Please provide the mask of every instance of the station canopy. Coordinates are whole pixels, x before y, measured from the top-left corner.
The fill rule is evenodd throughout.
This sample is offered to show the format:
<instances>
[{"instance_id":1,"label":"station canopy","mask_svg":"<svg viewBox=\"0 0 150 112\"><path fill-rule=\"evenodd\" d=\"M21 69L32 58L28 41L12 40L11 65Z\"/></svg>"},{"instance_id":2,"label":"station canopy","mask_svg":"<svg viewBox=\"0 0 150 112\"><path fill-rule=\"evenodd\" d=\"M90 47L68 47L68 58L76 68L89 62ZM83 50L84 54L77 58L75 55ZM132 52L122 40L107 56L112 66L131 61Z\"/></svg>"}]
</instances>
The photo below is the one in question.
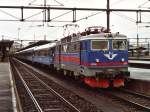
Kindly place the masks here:
<instances>
[{"instance_id":1,"label":"station canopy","mask_svg":"<svg viewBox=\"0 0 150 112\"><path fill-rule=\"evenodd\" d=\"M8 40L0 40L0 48L3 47L9 47L9 50L12 45L13 45L14 41Z\"/></svg>"}]
</instances>

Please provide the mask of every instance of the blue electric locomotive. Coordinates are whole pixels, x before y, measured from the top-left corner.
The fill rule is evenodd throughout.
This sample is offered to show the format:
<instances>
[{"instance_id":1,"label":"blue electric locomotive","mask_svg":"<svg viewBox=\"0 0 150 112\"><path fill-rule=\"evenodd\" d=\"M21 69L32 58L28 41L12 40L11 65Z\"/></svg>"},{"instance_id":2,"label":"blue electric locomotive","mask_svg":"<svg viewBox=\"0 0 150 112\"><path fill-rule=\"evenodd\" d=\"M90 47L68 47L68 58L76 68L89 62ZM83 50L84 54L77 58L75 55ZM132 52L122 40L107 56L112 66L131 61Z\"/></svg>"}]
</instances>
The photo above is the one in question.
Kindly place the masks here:
<instances>
[{"instance_id":1,"label":"blue electric locomotive","mask_svg":"<svg viewBox=\"0 0 150 112\"><path fill-rule=\"evenodd\" d=\"M124 83L126 79L128 79L129 75L128 68L128 44L127 37L124 35L118 33L112 34L114 33L105 33L105 29L102 27L90 27L85 32L78 34L73 34L69 36L62 39L61 40L56 46L54 65L57 69L57 70L61 70L66 74L72 74L76 77L81 77L84 82L92 87L94 87L107 88L111 86L116 87L124 86Z\"/></svg>"}]
</instances>

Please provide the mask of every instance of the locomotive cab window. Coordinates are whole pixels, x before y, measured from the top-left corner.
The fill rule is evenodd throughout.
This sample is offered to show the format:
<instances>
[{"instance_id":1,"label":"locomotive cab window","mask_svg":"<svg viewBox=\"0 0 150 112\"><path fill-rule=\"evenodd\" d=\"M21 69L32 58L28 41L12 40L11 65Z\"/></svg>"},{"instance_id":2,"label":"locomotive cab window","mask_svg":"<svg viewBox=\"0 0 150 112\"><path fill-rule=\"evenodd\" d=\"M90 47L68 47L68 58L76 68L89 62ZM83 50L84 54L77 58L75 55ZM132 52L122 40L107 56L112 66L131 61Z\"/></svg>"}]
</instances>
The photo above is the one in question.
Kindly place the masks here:
<instances>
[{"instance_id":1,"label":"locomotive cab window","mask_svg":"<svg viewBox=\"0 0 150 112\"><path fill-rule=\"evenodd\" d=\"M113 49L116 50L126 50L127 48L127 40L113 40Z\"/></svg>"},{"instance_id":2,"label":"locomotive cab window","mask_svg":"<svg viewBox=\"0 0 150 112\"><path fill-rule=\"evenodd\" d=\"M107 50L108 48L108 41L106 40L91 40L91 49L94 50Z\"/></svg>"}]
</instances>

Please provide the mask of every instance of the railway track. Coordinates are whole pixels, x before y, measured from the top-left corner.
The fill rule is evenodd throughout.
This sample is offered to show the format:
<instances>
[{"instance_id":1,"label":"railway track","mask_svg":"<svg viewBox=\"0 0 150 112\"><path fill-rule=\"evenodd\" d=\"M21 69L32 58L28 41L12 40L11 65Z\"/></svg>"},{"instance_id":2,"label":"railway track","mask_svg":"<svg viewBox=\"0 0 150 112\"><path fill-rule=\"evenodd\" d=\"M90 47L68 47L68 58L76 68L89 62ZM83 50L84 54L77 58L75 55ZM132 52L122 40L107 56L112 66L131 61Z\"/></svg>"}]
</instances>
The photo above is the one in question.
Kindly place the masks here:
<instances>
[{"instance_id":1,"label":"railway track","mask_svg":"<svg viewBox=\"0 0 150 112\"><path fill-rule=\"evenodd\" d=\"M104 91L99 91L104 93L102 94L105 94L113 98L115 101L119 101L120 103L124 103L126 105L130 107L128 108L130 108L137 111L137 110L141 112L150 112L150 97L148 96L133 92L128 90L122 89L117 89L116 90Z\"/></svg>"},{"instance_id":2,"label":"railway track","mask_svg":"<svg viewBox=\"0 0 150 112\"><path fill-rule=\"evenodd\" d=\"M80 110L79 110L70 103L58 93L54 90L48 86L41 80L32 73L27 70L26 68L22 69L21 68L21 72L15 67L16 70L23 84L27 91L27 92L32 100L35 106L37 111L40 112L46 112L51 111L64 112L62 111L69 112L80 112Z\"/></svg>"},{"instance_id":3,"label":"railway track","mask_svg":"<svg viewBox=\"0 0 150 112\"><path fill-rule=\"evenodd\" d=\"M45 81L47 79L45 78L44 80L43 76L41 76L35 71L26 67L20 63L15 60L14 62L13 60L13 64L15 63L14 69L16 72L21 81L19 84L22 82L22 83L24 87L27 92L26 93L30 98L31 100L29 101L33 103L28 104L27 106L31 104L33 105L34 104L33 108L33 112L70 112L81 112L86 111L91 112L97 112L97 109L90 106L91 104L81 101L84 99L82 99L78 97L75 97L79 99L75 99L80 101L80 102L74 100L74 102L70 100L66 99L65 92L62 92L64 91L60 89L58 93L58 90L54 90L49 84L46 83L50 82L49 80ZM87 108L85 108L83 104L84 104L89 107L90 108ZM68 94L66 95L70 97L70 95ZM54 85L56 86L55 84L51 84L54 86ZM54 88L58 88L60 87L56 87ZM72 96L74 96L73 94ZM60 92L62 93L59 93ZM77 103L74 103L75 102Z\"/></svg>"},{"instance_id":4,"label":"railway track","mask_svg":"<svg viewBox=\"0 0 150 112\"><path fill-rule=\"evenodd\" d=\"M48 91L44 88L50 87L54 87L52 89L58 93L66 99L67 99L67 103L68 102L76 108L79 110L74 109L72 110L68 109L68 106L63 106L62 105L63 109L65 108L66 110L60 110L57 108L57 105L55 105L56 107L53 108L55 108L54 111L61 112L65 111L70 112L78 111L78 110L82 112L97 112L96 108L85 101L79 97L74 95L73 94L69 95L70 91L64 90L63 89L63 88L56 86L57 84L51 82L48 78L43 76L34 70L28 67L24 67L24 72L23 72L22 67L23 66L22 64L20 65L21 64L17 65L17 68L21 68L20 71L24 73L25 71L26 73L27 74L23 76L26 84L29 86L32 81L31 87L28 88L30 89L32 94L34 95L36 100L38 100L36 99L40 100L39 106L40 106L42 110L44 108L45 109L44 112L50 111L50 107L47 107L47 105L51 105L52 106L54 102L51 104L49 100L47 102L47 99L51 99L47 96L49 95L45 92ZM129 112L149 112L150 110L150 98L149 96L145 96L141 94L135 93L127 90L121 89L117 90L119 89L114 90L114 89L112 90L100 90L101 94L103 94L103 96L107 96L111 97L112 101L112 102L116 103L115 102L119 105L121 105L129 109ZM32 79L40 80L43 82L39 84L34 80ZM41 101L44 101L48 103L44 103ZM30 77L26 76L27 75L29 75L30 73ZM44 107L42 107L41 105L44 105ZM64 102L62 99L61 102ZM59 102L58 105L59 106L60 106ZM67 104L66 101L65 104ZM35 108L33 109L34 111L35 109ZM98 111L98 112L102 112L100 111ZM33 99L32 102L34 101ZM35 106L36 107L37 109L37 106ZM34 104L36 104L35 102ZM42 85L44 86L41 86ZM46 84L46 87L45 86Z\"/></svg>"}]
</instances>

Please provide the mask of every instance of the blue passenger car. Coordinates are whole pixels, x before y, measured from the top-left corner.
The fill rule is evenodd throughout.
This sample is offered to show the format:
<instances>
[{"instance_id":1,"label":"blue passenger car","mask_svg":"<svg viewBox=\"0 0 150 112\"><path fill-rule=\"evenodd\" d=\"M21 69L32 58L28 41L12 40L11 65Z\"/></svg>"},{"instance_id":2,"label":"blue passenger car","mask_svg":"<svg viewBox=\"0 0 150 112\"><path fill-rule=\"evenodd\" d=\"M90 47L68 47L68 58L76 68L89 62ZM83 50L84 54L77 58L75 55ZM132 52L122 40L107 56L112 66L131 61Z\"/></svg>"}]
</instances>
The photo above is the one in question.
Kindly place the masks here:
<instances>
[{"instance_id":1,"label":"blue passenger car","mask_svg":"<svg viewBox=\"0 0 150 112\"><path fill-rule=\"evenodd\" d=\"M54 53L55 45L57 44L53 43L51 43L44 45L40 46L36 46L34 49L33 62L35 63L39 63L45 65L52 65L53 63Z\"/></svg>"}]
</instances>

